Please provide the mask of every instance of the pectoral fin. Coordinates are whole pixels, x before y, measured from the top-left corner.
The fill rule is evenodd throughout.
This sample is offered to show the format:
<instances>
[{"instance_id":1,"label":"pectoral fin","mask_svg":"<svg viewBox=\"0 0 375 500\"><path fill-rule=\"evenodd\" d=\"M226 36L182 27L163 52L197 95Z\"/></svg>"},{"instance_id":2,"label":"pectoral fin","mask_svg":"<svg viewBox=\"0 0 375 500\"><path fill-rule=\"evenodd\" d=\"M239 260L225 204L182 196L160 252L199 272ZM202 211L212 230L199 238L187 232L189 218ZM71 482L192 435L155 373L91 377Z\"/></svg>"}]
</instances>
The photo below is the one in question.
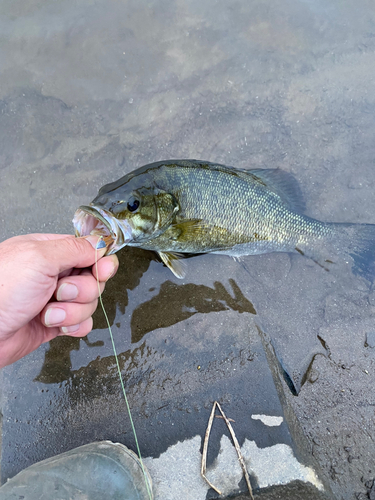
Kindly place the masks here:
<instances>
[{"instance_id":1,"label":"pectoral fin","mask_svg":"<svg viewBox=\"0 0 375 500\"><path fill-rule=\"evenodd\" d=\"M172 272L177 278L182 279L186 276L186 264L183 262L178 254L171 252L157 252L159 256L162 261Z\"/></svg>"},{"instance_id":2,"label":"pectoral fin","mask_svg":"<svg viewBox=\"0 0 375 500\"><path fill-rule=\"evenodd\" d=\"M212 226L205 222L199 219L193 219L189 220L182 221L172 224L168 230L168 234L170 235L171 239L185 241L185 242L195 240L212 229Z\"/></svg>"}]
</instances>

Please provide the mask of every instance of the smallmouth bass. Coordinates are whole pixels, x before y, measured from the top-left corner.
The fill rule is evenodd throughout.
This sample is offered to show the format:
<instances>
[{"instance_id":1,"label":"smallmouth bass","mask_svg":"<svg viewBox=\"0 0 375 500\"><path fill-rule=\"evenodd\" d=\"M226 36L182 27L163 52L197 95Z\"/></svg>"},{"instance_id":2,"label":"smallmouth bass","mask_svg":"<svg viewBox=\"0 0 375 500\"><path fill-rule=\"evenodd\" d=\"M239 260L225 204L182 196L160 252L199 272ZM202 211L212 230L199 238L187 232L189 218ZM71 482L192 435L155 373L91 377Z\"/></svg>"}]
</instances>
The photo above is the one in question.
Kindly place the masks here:
<instances>
[{"instance_id":1,"label":"smallmouth bass","mask_svg":"<svg viewBox=\"0 0 375 500\"><path fill-rule=\"evenodd\" d=\"M322 222L304 215L299 188L294 178L289 174L277 169L239 169L218 164L194 160L167 160L146 165L103 187L89 206L80 206L76 212L73 221L77 237L93 234L103 237L107 244L107 254L112 254L127 245L157 252L163 263L180 279L185 276L181 258L186 254L216 253L239 258L243 256L275 252L290 252L305 255L327 270L336 262L341 261L353 267L353 271L369 279L373 276L370 268L374 261L375 225Z\"/></svg>"}]
</instances>

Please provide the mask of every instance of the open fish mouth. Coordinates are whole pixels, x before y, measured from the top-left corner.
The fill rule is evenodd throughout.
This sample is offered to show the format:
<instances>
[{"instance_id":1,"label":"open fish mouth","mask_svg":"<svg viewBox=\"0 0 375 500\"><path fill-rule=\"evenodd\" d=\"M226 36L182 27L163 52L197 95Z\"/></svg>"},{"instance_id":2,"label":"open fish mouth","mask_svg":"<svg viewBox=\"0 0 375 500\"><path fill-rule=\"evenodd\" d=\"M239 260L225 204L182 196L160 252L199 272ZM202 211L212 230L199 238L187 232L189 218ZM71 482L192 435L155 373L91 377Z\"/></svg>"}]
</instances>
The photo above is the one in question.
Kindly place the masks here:
<instances>
[{"instance_id":1,"label":"open fish mouth","mask_svg":"<svg viewBox=\"0 0 375 500\"><path fill-rule=\"evenodd\" d=\"M76 211L73 219L73 223L75 230L75 234L79 237L91 235L102 237L107 246L107 250L106 255L114 254L132 240L132 229L128 221L124 220L119 221L111 214L102 209L92 206L80 206Z\"/></svg>"}]
</instances>

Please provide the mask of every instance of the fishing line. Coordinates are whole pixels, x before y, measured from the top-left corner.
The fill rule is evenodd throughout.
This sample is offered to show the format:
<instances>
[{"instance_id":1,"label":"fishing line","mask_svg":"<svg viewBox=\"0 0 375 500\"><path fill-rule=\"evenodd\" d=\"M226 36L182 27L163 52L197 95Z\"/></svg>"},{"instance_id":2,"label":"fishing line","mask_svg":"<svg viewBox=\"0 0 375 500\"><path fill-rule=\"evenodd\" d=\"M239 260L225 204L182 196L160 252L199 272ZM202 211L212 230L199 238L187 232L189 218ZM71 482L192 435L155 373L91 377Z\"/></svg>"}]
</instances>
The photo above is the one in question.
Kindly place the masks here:
<instances>
[{"instance_id":1,"label":"fishing line","mask_svg":"<svg viewBox=\"0 0 375 500\"><path fill-rule=\"evenodd\" d=\"M111 327L102 299L100 287L100 283L98 277L98 270L97 259L98 249L96 244L95 257L95 261L96 277L99 294L99 300L107 325L109 331L118 373L124 398L126 405L130 422L135 440L136 446L137 451L145 481L146 487L150 500L154 499L153 498L152 493L150 487L149 481L143 462L141 455L140 449L136 432L130 408L125 388L118 358L115 346L114 339L112 332ZM98 241L98 242L104 238L101 236Z\"/></svg>"}]
</instances>

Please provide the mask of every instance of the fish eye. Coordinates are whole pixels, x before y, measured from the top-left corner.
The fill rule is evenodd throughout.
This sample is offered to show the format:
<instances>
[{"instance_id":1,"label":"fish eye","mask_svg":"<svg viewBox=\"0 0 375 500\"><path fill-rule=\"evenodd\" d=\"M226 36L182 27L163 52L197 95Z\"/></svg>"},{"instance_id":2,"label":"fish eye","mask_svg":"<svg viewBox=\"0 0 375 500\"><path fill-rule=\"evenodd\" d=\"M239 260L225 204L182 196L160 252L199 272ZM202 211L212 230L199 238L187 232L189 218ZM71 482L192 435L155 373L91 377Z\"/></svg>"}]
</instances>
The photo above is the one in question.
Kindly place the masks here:
<instances>
[{"instance_id":1,"label":"fish eye","mask_svg":"<svg viewBox=\"0 0 375 500\"><path fill-rule=\"evenodd\" d=\"M133 198L129 200L127 204L127 207L130 212L134 212L138 209L140 204L139 200Z\"/></svg>"}]
</instances>

